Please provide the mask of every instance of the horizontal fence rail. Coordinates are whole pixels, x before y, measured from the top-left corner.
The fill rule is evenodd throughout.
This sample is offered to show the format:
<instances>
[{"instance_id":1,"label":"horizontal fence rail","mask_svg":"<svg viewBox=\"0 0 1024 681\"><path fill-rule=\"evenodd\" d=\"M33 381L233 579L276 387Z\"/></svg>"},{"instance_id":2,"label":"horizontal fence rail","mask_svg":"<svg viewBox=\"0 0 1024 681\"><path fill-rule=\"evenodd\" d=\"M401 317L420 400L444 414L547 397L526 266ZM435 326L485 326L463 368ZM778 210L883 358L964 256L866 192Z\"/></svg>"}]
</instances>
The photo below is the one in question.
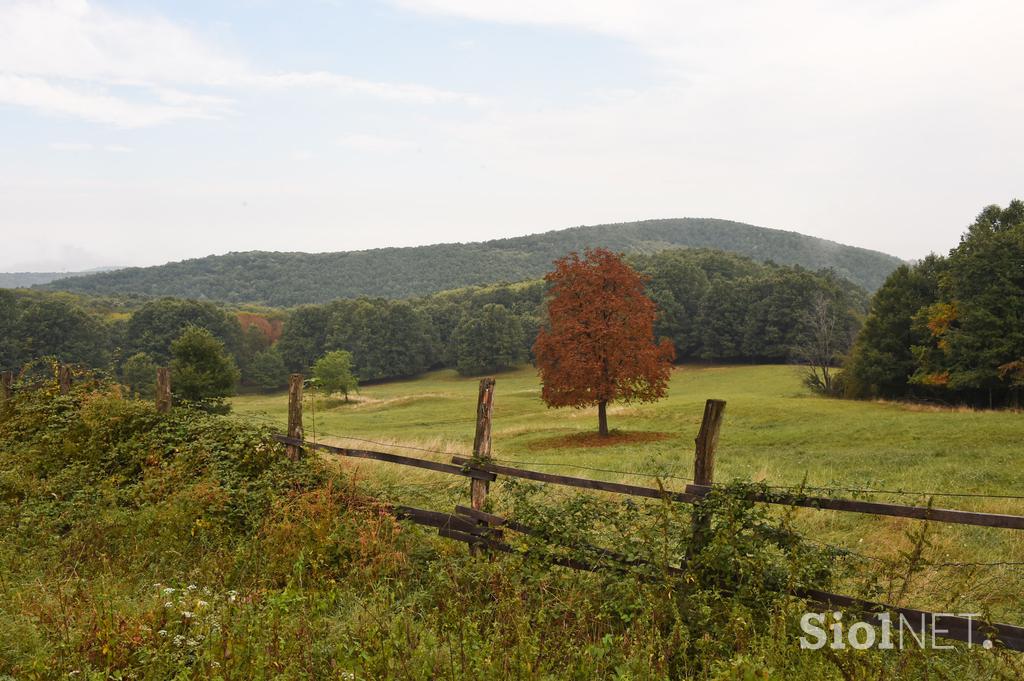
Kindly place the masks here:
<instances>
[{"instance_id":1,"label":"horizontal fence rail","mask_svg":"<svg viewBox=\"0 0 1024 681\"><path fill-rule=\"evenodd\" d=\"M552 474L486 463L474 463L472 459L455 455L451 461L470 470L480 470L496 474L573 487L597 490L642 497L661 499L665 498L682 503L692 503L699 500L702 496L686 492L675 492L634 485Z\"/></svg>"},{"instance_id":2,"label":"horizontal fence rail","mask_svg":"<svg viewBox=\"0 0 1024 681\"><path fill-rule=\"evenodd\" d=\"M360 449L345 448L319 443L315 443L282 435L273 435L274 439L286 445L325 451L342 456L382 461L402 465L410 466L481 480L493 481L497 478L494 473L476 469L468 469L464 467L427 460L419 458Z\"/></svg>"},{"instance_id":3,"label":"horizontal fence rail","mask_svg":"<svg viewBox=\"0 0 1024 681\"><path fill-rule=\"evenodd\" d=\"M853 500L806 496L791 494L755 494L751 497L758 502L844 511L927 520L938 522L1010 529L1024 529L1024 516L997 514ZM470 458L456 456L452 458L452 462L466 467L508 476L575 487L600 490L650 498L664 498L685 503L692 503L705 497L714 488L702 485L687 485L685 492L664 491L660 489L551 474L492 464L474 464Z\"/></svg>"},{"instance_id":4,"label":"horizontal fence rail","mask_svg":"<svg viewBox=\"0 0 1024 681\"><path fill-rule=\"evenodd\" d=\"M682 503L698 502L713 490L710 486L689 484L683 492L548 473L476 461L469 457L453 456L449 464L413 457L362 449L345 448L278 435L274 435L275 440L286 445L325 451L341 456L374 460L426 469L480 480L493 481L500 475L577 488L595 490L640 497L669 500ZM948 509L785 493L756 493L749 495L753 500L764 503L915 519L952 524L1009 529L1024 530L1024 516Z\"/></svg>"},{"instance_id":5,"label":"horizontal fence rail","mask_svg":"<svg viewBox=\"0 0 1024 681\"><path fill-rule=\"evenodd\" d=\"M750 498L759 502L878 515L909 518L947 523L1011 529L1024 529L1024 516L967 511L856 500L829 498L788 493L751 494ZM700 485L687 485L686 489L688 493L702 497L710 493L712 487Z\"/></svg>"}]
</instances>

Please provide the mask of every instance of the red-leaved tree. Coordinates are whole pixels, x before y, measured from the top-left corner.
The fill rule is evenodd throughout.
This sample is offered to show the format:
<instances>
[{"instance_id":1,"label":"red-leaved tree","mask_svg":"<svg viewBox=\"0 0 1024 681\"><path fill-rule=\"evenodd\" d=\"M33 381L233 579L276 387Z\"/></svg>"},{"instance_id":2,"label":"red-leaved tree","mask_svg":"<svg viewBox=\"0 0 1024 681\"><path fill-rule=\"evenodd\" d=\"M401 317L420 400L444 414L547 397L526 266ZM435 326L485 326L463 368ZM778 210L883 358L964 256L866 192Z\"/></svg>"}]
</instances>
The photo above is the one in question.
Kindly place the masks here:
<instances>
[{"instance_id":1,"label":"red-leaved tree","mask_svg":"<svg viewBox=\"0 0 1024 681\"><path fill-rule=\"evenodd\" d=\"M547 325L540 330L533 348L542 381L542 397L549 407L574 407L599 406L599 434L608 435L607 404L614 401L655 401L665 395L675 352L670 340L654 343L653 328L656 312L654 303L645 295L643 278L617 255L605 249L587 250L583 258L573 253L555 262L555 269L544 277L550 285Z\"/></svg>"}]
</instances>

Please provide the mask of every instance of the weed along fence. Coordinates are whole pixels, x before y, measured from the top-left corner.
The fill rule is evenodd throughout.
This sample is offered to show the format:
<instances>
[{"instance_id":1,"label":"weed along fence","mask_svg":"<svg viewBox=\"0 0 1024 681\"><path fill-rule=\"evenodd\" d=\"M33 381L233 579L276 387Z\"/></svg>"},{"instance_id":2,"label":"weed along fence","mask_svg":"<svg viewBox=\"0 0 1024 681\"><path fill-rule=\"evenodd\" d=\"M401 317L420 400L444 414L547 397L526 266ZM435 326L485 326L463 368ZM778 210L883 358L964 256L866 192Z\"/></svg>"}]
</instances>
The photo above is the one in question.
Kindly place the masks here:
<instances>
[{"instance_id":1,"label":"weed along fence","mask_svg":"<svg viewBox=\"0 0 1024 681\"><path fill-rule=\"evenodd\" d=\"M483 510L491 483L500 476L574 488L699 505L714 488L715 453L726 402L708 399L696 443L693 482L680 491L542 472L502 465L491 456L491 428L495 383L492 377L480 381L472 456L453 456L450 463L366 449L343 447L308 441L302 438L301 375L293 375L290 385L288 432L274 437L287 446L290 456L299 456L305 451L321 450L338 456L381 461L470 479L470 506L457 505L451 513L403 506L389 507L394 516L437 529L441 537L466 543L472 551L484 550L514 554L518 550L504 541L506 531L541 536L535 529ZM1024 627L901 607L813 589L799 589L789 593L828 608L845 608L856 610L880 624L885 620L896 621L922 635L977 644L987 640L1011 650L1024 651ZM1024 516L987 513L807 495L799 491L750 493L748 499L755 502L840 511L1011 530L1024 530ZM578 546L625 570L640 561L592 546ZM576 570L597 570L597 566L580 560L552 556L547 562ZM668 570L673 575L685 575L685 564ZM709 523L705 514L694 514L694 523ZM943 628L932 627L938 614Z\"/></svg>"}]
</instances>

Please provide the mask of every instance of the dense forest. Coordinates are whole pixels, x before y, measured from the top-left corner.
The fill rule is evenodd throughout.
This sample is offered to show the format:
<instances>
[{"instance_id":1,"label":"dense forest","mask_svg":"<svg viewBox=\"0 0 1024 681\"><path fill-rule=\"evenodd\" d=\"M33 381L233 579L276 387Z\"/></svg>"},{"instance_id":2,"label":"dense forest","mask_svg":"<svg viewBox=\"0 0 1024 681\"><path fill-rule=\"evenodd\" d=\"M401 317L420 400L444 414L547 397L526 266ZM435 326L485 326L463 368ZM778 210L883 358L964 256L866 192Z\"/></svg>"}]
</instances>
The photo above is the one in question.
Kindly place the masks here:
<instances>
[{"instance_id":1,"label":"dense forest","mask_svg":"<svg viewBox=\"0 0 1024 681\"><path fill-rule=\"evenodd\" d=\"M452 366L469 375L497 371L527 359L544 314L544 282L537 280L515 284L465 288L407 301L376 299L339 300L325 305L300 306L291 313L276 347L289 370L305 372L315 359L332 350L343 349L353 353L355 370L361 381L411 376L433 367ZM728 361L781 362L790 360L809 332L806 317L816 298L825 298L840 310L847 326L853 325L867 306L864 291L826 271L815 273L802 268L760 264L749 259L722 252L699 249L678 249L631 258L631 264L648 278L647 293L659 307L655 335L669 338L675 344L678 358Z\"/></svg>"},{"instance_id":2,"label":"dense forest","mask_svg":"<svg viewBox=\"0 0 1024 681\"><path fill-rule=\"evenodd\" d=\"M453 367L468 375L499 371L530 360L530 350L544 316L545 284L539 279L517 283L463 288L405 300L363 297L283 310L248 308L242 311L207 301L176 299L102 298L36 291L0 291L0 365L11 369L34 357L55 356L64 361L112 371L141 392L147 392L154 367L169 362L171 344L191 326L208 329L236 361L243 384L269 389L281 387L288 371L308 372L315 361L333 349L351 352L354 371L361 382L413 376L433 368ZM825 299L840 312L846 324L853 325L866 307L866 293L829 271L813 272L802 268L759 263L737 255L705 249L676 249L630 257L630 263L647 278L647 292L659 308L654 334L672 340L680 360L779 362L790 360L808 334L807 314L816 300Z\"/></svg>"},{"instance_id":3,"label":"dense forest","mask_svg":"<svg viewBox=\"0 0 1024 681\"><path fill-rule=\"evenodd\" d=\"M871 292L902 262L889 255L795 233L722 220L687 218L580 227L527 236L476 243L450 244L331 253L246 252L188 260L156 267L125 269L52 282L48 287L88 294L138 294L253 303L284 307L366 296L400 299L473 285L520 281L541 277L550 268L551 262L567 253L597 247L625 253L653 253L676 247L707 248L729 251L762 262L797 265L813 271L827 269Z\"/></svg>"},{"instance_id":4,"label":"dense forest","mask_svg":"<svg viewBox=\"0 0 1024 681\"><path fill-rule=\"evenodd\" d=\"M933 255L912 266L904 265L893 272L875 295L869 312L844 372L847 393L859 397L912 398L966 403L984 407L1019 406L1024 379L1024 202L1015 199L1005 209L995 205L985 208L946 257Z\"/></svg>"}]
</instances>

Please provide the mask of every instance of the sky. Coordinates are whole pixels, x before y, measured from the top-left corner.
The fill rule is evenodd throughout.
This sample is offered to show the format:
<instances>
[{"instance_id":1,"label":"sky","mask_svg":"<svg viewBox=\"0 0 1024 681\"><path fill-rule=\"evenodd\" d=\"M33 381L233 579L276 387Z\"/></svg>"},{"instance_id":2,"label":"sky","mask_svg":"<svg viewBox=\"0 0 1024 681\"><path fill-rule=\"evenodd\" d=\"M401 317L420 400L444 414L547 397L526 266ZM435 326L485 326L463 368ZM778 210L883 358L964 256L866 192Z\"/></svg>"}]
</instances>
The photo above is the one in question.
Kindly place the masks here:
<instances>
[{"instance_id":1,"label":"sky","mask_svg":"<svg viewBox=\"0 0 1024 681\"><path fill-rule=\"evenodd\" d=\"M795 231L912 258L949 250L982 207L1024 196L1024 71L1019 36L1024 4L1018 0L722 0L716 3L659 0L0 0L0 271L42 271L153 264L232 251L271 250L320 252L499 238L573 226L669 217L716 217Z\"/></svg>"}]
</instances>

